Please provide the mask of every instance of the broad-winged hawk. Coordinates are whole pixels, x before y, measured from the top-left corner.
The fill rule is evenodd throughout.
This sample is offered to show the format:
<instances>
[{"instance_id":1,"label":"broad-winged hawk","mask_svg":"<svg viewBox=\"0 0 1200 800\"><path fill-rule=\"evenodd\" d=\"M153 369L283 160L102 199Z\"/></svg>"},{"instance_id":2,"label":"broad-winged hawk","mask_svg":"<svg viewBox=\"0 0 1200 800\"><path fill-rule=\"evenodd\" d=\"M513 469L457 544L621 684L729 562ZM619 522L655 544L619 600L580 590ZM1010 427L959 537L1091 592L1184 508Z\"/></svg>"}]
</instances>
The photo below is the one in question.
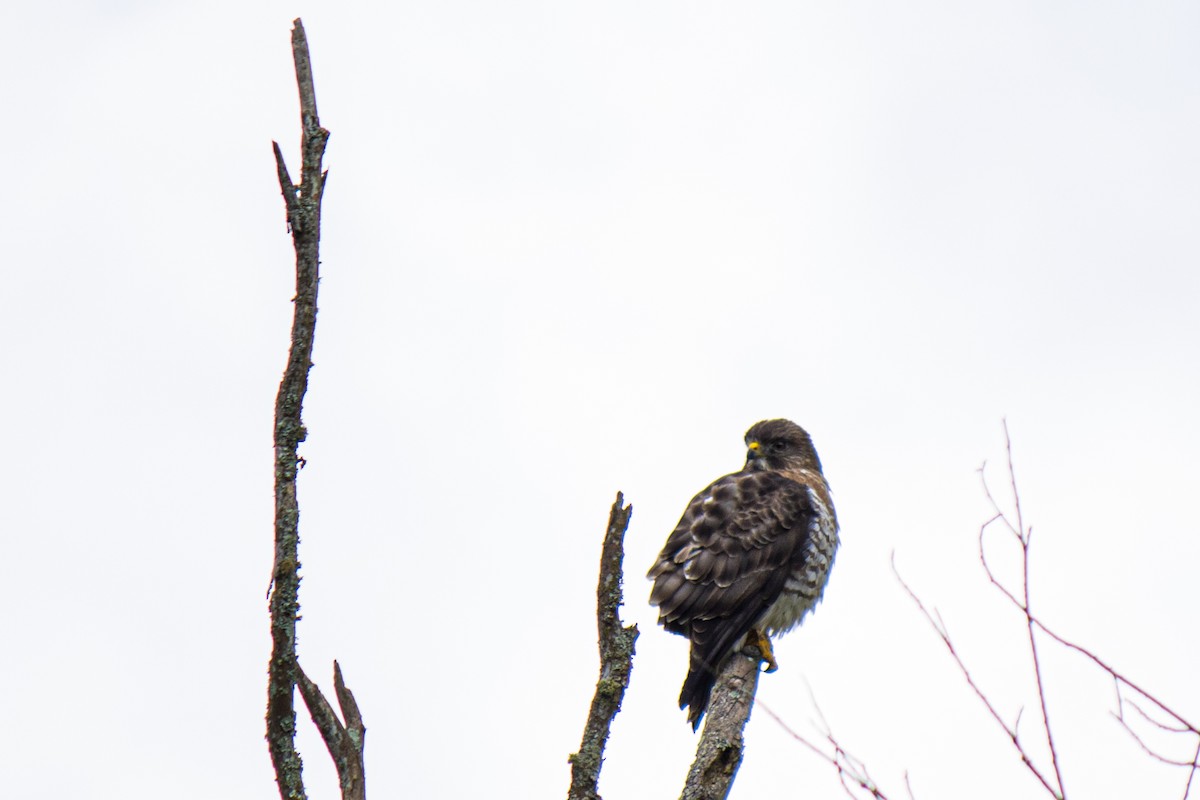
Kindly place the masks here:
<instances>
[{"instance_id":1,"label":"broad-winged hawk","mask_svg":"<svg viewBox=\"0 0 1200 800\"><path fill-rule=\"evenodd\" d=\"M697 729L707 706L716 675L725 658L749 640L758 643L771 672L777 667L766 636L777 636L795 628L822 597L838 544L838 524L828 485L809 434L793 422L780 419L758 422L746 432L747 460L742 470L718 479L693 498L647 576L654 581L650 601L659 608L659 621L667 630L690 638L689 671L679 698L680 708L688 708L688 719Z\"/></svg>"}]
</instances>

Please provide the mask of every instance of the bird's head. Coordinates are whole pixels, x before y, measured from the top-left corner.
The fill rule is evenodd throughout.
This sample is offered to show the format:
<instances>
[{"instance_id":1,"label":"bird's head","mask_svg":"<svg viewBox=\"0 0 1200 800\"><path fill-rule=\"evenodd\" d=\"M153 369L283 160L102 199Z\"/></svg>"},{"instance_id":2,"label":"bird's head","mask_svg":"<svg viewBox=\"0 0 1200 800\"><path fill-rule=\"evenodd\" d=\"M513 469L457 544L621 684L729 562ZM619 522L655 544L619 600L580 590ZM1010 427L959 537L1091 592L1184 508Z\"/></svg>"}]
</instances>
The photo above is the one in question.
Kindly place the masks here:
<instances>
[{"instance_id":1,"label":"bird's head","mask_svg":"<svg viewBox=\"0 0 1200 800\"><path fill-rule=\"evenodd\" d=\"M821 465L810 437L806 431L791 421L783 419L761 421L752 426L745 435L747 450L746 469L779 471L806 470L821 473Z\"/></svg>"}]
</instances>

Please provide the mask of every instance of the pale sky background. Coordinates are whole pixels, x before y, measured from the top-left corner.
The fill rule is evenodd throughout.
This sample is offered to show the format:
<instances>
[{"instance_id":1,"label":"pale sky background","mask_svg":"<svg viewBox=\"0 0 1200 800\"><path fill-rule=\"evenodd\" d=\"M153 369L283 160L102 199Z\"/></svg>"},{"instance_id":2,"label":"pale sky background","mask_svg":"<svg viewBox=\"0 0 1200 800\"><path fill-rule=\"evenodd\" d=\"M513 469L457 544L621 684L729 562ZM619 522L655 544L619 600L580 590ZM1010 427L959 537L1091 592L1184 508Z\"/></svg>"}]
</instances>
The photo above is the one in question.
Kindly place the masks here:
<instances>
[{"instance_id":1,"label":"pale sky background","mask_svg":"<svg viewBox=\"0 0 1200 800\"><path fill-rule=\"evenodd\" d=\"M0 795L24 800L277 797L263 736L272 542L271 409L288 342L293 259L269 146L277 138L297 171L298 113L288 39L293 17L305 18L329 149L320 311L302 479L302 663L325 687L336 656L366 714L369 793L375 798L562 797L596 677L594 587L601 535L616 490L632 501L624 616L642 629L630 690L615 729L600 790L608 800L677 797L696 740L674 703L686 669L686 643L656 627L643 574L693 493L743 462L742 432L762 417L790 417L811 431L835 494L844 542L822 607L776 649L782 668L761 682L760 700L811 734L809 686L837 734L896 798L907 769L917 799L1036 797L1037 789L890 574L889 556L946 621L979 680L1033 741L1036 715L1020 621L987 586L976 557L976 529L990 515L975 472L986 459L997 490L1004 487L1002 418L1008 418L1027 519L1034 527L1034 600L1048 620L1196 719L1200 366L1200 7L1193 3L514 2L14 3L0 32L4 313L0 316L3 434L0 581ZM1111 719L1112 685L1078 658L1047 648L1047 679L1069 794L1089 798L1181 798L1185 773L1150 762ZM834 773L758 712L733 797L838 798ZM335 797L333 769L309 722L300 720L311 798Z\"/></svg>"}]
</instances>

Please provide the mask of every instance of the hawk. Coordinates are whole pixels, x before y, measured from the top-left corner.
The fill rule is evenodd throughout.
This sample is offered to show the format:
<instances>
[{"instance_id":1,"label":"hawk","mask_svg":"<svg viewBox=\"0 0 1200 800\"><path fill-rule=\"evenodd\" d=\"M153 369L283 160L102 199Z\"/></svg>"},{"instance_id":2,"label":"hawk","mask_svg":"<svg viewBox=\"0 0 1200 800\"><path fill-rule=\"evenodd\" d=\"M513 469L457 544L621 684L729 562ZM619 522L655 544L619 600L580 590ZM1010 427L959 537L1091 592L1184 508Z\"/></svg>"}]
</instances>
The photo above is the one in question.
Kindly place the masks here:
<instances>
[{"instance_id":1,"label":"hawk","mask_svg":"<svg viewBox=\"0 0 1200 800\"><path fill-rule=\"evenodd\" d=\"M679 698L680 709L686 708L694 730L700 726L721 663L746 642L757 644L771 672L777 668L768 637L780 635L796 627L821 599L838 546L838 524L828 485L809 434L790 420L778 419L758 422L746 432L747 460L741 471L719 478L692 499L647 576L653 581L650 603L658 607L660 625L691 640L689 671Z\"/></svg>"}]
</instances>

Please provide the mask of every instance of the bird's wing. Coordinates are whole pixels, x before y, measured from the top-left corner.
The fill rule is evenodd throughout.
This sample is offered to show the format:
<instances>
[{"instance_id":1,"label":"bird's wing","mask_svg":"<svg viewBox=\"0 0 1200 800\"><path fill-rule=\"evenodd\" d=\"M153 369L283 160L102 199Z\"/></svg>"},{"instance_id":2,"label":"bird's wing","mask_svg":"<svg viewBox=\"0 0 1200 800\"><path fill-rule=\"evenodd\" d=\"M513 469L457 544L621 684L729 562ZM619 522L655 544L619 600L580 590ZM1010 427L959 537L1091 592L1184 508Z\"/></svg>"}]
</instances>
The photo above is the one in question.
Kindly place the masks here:
<instances>
[{"instance_id":1,"label":"bird's wing","mask_svg":"<svg viewBox=\"0 0 1200 800\"><path fill-rule=\"evenodd\" d=\"M693 498L648 575L654 581L650 602L660 608L660 623L670 631L689 636L693 646L692 656L711 672L781 594L790 573L802 562L810 528L817 514L807 487L772 471L745 471L722 477Z\"/></svg>"}]
</instances>

